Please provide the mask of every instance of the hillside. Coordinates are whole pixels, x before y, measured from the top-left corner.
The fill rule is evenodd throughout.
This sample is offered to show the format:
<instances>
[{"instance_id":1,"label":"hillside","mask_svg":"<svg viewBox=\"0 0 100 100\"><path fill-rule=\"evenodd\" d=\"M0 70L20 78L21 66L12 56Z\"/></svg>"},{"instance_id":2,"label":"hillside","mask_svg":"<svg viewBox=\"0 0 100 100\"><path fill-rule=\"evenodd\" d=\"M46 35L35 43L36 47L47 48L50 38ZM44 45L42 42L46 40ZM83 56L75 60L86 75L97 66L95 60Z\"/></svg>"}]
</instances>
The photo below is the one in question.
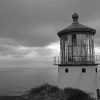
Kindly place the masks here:
<instances>
[{"instance_id":1,"label":"hillside","mask_svg":"<svg viewBox=\"0 0 100 100\"><path fill-rule=\"evenodd\" d=\"M87 93L78 89L68 88L63 89L63 90L58 88L57 86L53 86L49 84L45 84L43 85L42 85L38 87L33 88L29 91L27 91L24 95L18 96L2 96L1 95L0 100L97 100L95 99L90 96L91 95Z\"/></svg>"}]
</instances>

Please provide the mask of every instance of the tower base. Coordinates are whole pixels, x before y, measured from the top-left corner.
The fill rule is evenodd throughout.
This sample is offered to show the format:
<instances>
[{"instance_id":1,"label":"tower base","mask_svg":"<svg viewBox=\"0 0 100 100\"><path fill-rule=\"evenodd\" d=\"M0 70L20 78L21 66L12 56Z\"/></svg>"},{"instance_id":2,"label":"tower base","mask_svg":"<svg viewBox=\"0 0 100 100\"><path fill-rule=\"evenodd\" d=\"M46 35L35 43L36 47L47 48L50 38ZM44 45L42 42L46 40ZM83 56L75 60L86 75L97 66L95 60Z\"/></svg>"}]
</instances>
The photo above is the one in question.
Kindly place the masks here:
<instances>
[{"instance_id":1,"label":"tower base","mask_svg":"<svg viewBox=\"0 0 100 100\"><path fill-rule=\"evenodd\" d=\"M97 91L96 93L97 87L97 66L59 66L58 69L58 86L61 88L66 88L68 87L80 89L88 93L93 97L97 98Z\"/></svg>"}]
</instances>

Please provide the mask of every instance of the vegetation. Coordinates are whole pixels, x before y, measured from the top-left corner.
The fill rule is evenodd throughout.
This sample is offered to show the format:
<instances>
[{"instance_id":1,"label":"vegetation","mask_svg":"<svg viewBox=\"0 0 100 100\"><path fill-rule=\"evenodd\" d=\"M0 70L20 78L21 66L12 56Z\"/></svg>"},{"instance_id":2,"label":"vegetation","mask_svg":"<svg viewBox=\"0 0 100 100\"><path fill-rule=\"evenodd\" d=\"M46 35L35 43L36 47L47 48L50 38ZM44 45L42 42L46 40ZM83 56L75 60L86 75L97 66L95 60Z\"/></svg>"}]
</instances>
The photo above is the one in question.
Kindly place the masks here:
<instances>
[{"instance_id":1,"label":"vegetation","mask_svg":"<svg viewBox=\"0 0 100 100\"><path fill-rule=\"evenodd\" d=\"M70 88L60 89L56 86L53 86L49 84L46 84L42 85L38 87L33 88L24 95L20 96L2 96L1 95L0 100L96 100L93 98L87 93L81 90L77 89Z\"/></svg>"}]
</instances>

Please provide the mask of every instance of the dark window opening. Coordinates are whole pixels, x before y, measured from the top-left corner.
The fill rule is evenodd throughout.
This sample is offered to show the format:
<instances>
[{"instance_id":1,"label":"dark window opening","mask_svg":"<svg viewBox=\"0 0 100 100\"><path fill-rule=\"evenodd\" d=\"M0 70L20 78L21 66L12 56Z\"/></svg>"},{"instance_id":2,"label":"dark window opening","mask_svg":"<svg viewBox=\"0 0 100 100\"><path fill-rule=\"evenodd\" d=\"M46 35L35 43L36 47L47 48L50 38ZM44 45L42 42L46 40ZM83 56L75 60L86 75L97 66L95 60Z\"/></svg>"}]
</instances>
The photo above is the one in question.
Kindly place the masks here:
<instances>
[{"instance_id":1,"label":"dark window opening","mask_svg":"<svg viewBox=\"0 0 100 100\"><path fill-rule=\"evenodd\" d=\"M68 73L68 67L66 70L65 68L65 72Z\"/></svg>"},{"instance_id":2,"label":"dark window opening","mask_svg":"<svg viewBox=\"0 0 100 100\"><path fill-rule=\"evenodd\" d=\"M100 89L97 89L97 99L100 99Z\"/></svg>"},{"instance_id":3,"label":"dark window opening","mask_svg":"<svg viewBox=\"0 0 100 100\"><path fill-rule=\"evenodd\" d=\"M97 68L95 70L97 73Z\"/></svg>"},{"instance_id":4,"label":"dark window opening","mask_svg":"<svg viewBox=\"0 0 100 100\"><path fill-rule=\"evenodd\" d=\"M82 73L85 73L86 71L86 69L84 68L82 68Z\"/></svg>"}]
</instances>

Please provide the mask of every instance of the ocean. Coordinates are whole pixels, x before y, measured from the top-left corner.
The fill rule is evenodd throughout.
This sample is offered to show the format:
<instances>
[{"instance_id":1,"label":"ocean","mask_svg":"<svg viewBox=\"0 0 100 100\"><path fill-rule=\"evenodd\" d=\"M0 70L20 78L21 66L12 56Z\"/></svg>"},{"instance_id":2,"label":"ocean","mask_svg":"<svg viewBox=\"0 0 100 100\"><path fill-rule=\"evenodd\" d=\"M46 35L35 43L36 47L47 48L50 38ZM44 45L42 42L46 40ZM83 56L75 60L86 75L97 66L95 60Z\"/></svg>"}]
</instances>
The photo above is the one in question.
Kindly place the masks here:
<instances>
[{"instance_id":1,"label":"ocean","mask_svg":"<svg viewBox=\"0 0 100 100\"><path fill-rule=\"evenodd\" d=\"M34 88L36 86L47 83L55 84L57 80L57 68L55 67L53 68L0 68L0 95L20 95L24 94L32 88Z\"/></svg>"}]
</instances>

